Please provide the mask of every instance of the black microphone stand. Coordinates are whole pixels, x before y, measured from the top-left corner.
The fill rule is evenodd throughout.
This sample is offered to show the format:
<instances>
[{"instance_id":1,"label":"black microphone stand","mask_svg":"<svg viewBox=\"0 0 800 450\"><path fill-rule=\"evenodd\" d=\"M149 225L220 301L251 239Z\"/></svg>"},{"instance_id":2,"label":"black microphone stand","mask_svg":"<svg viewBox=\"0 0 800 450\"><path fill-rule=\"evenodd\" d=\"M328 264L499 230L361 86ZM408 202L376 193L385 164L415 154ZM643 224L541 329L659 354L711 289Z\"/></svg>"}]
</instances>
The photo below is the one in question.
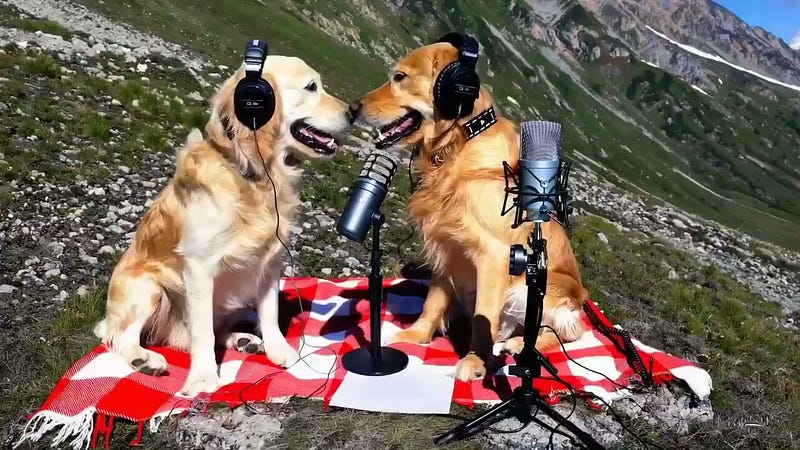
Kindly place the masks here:
<instances>
[{"instance_id":1,"label":"black microphone stand","mask_svg":"<svg viewBox=\"0 0 800 450\"><path fill-rule=\"evenodd\" d=\"M571 432L589 449L604 449L595 439L552 408L533 387L533 380L540 377L543 365L554 376L558 371L535 347L543 312L543 301L547 286L547 264L546 241L542 236L541 222L537 221L527 243L532 250L529 256L523 246L519 244L512 245L510 251L509 274L520 275L525 272L528 289L523 339L524 343L522 351L514 357L517 364L509 368L510 374L520 377L522 381L521 386L515 389L510 398L493 407L477 417L454 428L436 439L435 445L444 445L470 436L491 420L495 421L513 414L521 423L526 425L533 421L548 429L552 428L530 412L534 407L543 412L558 424Z\"/></svg>"},{"instance_id":2,"label":"black microphone stand","mask_svg":"<svg viewBox=\"0 0 800 450\"><path fill-rule=\"evenodd\" d=\"M385 219L382 213L376 212L371 216L372 234L372 240L368 294L370 305L370 324L371 344L369 348L354 349L344 355L342 359L342 363L346 370L362 375L373 376L389 375L403 370L408 365L408 356L403 352L394 348L381 346L381 322L380 318L383 293L382 284L380 239L380 229Z\"/></svg>"}]
</instances>

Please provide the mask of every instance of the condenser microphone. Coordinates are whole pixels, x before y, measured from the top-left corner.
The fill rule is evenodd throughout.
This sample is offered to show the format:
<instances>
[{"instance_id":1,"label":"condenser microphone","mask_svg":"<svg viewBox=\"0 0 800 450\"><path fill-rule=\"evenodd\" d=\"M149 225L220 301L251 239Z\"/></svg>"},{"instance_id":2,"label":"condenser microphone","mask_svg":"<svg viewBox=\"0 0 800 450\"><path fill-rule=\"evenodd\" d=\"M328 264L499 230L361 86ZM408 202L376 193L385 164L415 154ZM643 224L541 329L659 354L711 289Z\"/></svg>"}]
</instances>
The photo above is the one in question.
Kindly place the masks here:
<instances>
[{"instance_id":1,"label":"condenser microphone","mask_svg":"<svg viewBox=\"0 0 800 450\"><path fill-rule=\"evenodd\" d=\"M356 181L350 190L349 198L336 227L338 233L351 240L358 242L363 242L372 224L373 216L379 213L379 209L387 194L389 185L397 169L397 161L387 153L377 150L367 157L365 164Z\"/></svg>"},{"instance_id":2,"label":"condenser microphone","mask_svg":"<svg viewBox=\"0 0 800 450\"><path fill-rule=\"evenodd\" d=\"M558 192L557 186L560 163L559 153L561 144L562 128L559 123L544 121L528 121L521 124L519 171L519 207L526 211L526 221L540 222L549 221L551 212L555 209Z\"/></svg>"}]
</instances>

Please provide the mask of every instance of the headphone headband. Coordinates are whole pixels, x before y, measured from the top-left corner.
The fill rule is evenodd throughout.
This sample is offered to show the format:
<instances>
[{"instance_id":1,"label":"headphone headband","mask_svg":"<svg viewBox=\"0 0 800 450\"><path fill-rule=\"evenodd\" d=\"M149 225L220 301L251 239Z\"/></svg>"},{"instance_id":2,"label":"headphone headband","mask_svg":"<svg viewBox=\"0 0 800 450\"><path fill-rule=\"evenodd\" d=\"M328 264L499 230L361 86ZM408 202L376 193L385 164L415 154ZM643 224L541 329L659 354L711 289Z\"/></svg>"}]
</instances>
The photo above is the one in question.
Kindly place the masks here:
<instances>
[{"instance_id":1,"label":"headphone headband","mask_svg":"<svg viewBox=\"0 0 800 450\"><path fill-rule=\"evenodd\" d=\"M245 51L244 62L246 73L246 78L251 79L260 79L265 61L267 52L267 44L264 40L254 39L249 41Z\"/></svg>"},{"instance_id":2,"label":"headphone headband","mask_svg":"<svg viewBox=\"0 0 800 450\"><path fill-rule=\"evenodd\" d=\"M447 42L454 46L459 52L459 62L468 70L474 70L476 66L479 54L479 45L476 39L466 33L456 32L450 32L440 38L437 42Z\"/></svg>"}]
</instances>

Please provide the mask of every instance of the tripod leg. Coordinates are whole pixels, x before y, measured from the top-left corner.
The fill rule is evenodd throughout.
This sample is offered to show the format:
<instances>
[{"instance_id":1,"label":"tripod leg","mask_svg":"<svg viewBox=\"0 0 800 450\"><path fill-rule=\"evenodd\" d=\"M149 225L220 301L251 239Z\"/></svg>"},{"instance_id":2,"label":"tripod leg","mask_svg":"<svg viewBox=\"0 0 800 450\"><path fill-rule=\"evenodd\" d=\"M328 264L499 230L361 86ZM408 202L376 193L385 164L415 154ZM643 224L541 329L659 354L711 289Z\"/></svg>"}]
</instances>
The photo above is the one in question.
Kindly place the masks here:
<instances>
[{"instance_id":1,"label":"tripod leg","mask_svg":"<svg viewBox=\"0 0 800 450\"><path fill-rule=\"evenodd\" d=\"M513 396L512 397L493 407L477 417L454 428L448 432L436 438L434 442L438 447L444 445L463 439L470 436L476 432L483 424L491 419L495 419L500 418L511 410L516 407L517 398Z\"/></svg>"}]
</instances>

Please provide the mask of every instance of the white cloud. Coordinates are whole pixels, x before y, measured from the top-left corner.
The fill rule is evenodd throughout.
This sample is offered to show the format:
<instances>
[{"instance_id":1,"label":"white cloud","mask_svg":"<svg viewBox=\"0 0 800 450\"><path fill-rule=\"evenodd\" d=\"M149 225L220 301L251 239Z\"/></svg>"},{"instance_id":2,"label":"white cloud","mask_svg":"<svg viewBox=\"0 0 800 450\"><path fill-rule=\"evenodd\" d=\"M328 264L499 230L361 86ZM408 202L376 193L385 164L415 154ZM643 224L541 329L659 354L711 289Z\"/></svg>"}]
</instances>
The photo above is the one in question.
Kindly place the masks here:
<instances>
[{"instance_id":1,"label":"white cloud","mask_svg":"<svg viewBox=\"0 0 800 450\"><path fill-rule=\"evenodd\" d=\"M796 50L800 50L800 30L798 30L792 39L790 44L789 44L792 49Z\"/></svg>"}]
</instances>

